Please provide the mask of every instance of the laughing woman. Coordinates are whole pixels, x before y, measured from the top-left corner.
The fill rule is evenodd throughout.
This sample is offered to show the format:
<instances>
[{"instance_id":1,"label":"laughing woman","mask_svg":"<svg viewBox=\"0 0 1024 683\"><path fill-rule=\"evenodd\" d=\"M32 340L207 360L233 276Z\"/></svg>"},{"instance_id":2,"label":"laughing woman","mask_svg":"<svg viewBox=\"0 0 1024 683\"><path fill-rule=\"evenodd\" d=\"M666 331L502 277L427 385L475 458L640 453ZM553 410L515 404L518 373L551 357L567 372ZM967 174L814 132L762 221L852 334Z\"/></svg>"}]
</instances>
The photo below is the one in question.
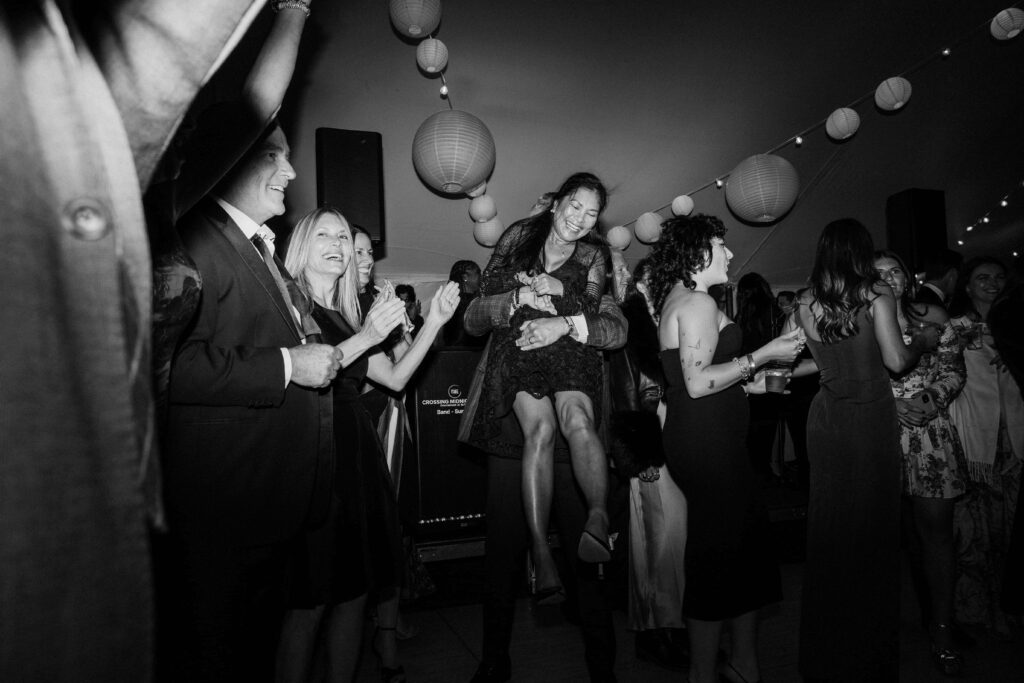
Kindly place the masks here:
<instances>
[{"instance_id":1,"label":"laughing woman","mask_svg":"<svg viewBox=\"0 0 1024 683\"><path fill-rule=\"evenodd\" d=\"M422 330L405 355L395 363L384 353L371 353L404 318L404 303L395 296L379 296L361 323L352 231L343 216L332 208L319 208L302 219L292 233L285 265L313 306L313 316L322 330L324 342L336 345L344 353L343 368L332 384L336 449L333 509L327 525L307 535L305 552L300 557L306 569L297 573L292 600L293 608L286 621L279 660L279 681L304 681L307 677L318 632L323 629L327 641L328 680L351 681L359 653L367 592L395 586L400 577L395 576L396 560L388 542L398 525L393 501L383 499L393 495L381 444L369 414L360 399L359 388L365 377L399 392L422 362L434 338L453 313L458 302L458 286L449 282L435 292ZM405 680L400 670L395 670L387 680Z\"/></svg>"}]
</instances>

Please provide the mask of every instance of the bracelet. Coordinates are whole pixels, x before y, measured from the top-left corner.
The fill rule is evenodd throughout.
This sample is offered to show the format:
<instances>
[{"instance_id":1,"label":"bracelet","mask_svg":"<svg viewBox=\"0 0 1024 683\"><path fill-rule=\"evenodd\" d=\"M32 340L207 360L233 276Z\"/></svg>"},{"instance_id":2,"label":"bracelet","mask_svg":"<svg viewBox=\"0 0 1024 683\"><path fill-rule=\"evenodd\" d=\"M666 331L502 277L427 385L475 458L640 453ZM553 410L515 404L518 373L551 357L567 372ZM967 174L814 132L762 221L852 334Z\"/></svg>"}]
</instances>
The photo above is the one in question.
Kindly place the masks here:
<instances>
[{"instance_id":1,"label":"bracelet","mask_svg":"<svg viewBox=\"0 0 1024 683\"><path fill-rule=\"evenodd\" d=\"M745 358L734 357L732 360L737 364L740 372L741 380L745 381L749 380L751 373L751 368L749 359L749 355Z\"/></svg>"},{"instance_id":2,"label":"bracelet","mask_svg":"<svg viewBox=\"0 0 1024 683\"><path fill-rule=\"evenodd\" d=\"M303 11L306 17L310 16L311 12L307 3L302 0L277 0L272 3L272 8L275 13L285 8L292 9L299 9Z\"/></svg>"},{"instance_id":3,"label":"bracelet","mask_svg":"<svg viewBox=\"0 0 1024 683\"><path fill-rule=\"evenodd\" d=\"M520 298L519 300L520 292L520 288L515 288L513 291L513 309L519 308L520 304Z\"/></svg>"},{"instance_id":4,"label":"bracelet","mask_svg":"<svg viewBox=\"0 0 1024 683\"><path fill-rule=\"evenodd\" d=\"M748 365L748 372L753 375L757 367L754 361L752 354L746 354L746 358Z\"/></svg>"}]
</instances>

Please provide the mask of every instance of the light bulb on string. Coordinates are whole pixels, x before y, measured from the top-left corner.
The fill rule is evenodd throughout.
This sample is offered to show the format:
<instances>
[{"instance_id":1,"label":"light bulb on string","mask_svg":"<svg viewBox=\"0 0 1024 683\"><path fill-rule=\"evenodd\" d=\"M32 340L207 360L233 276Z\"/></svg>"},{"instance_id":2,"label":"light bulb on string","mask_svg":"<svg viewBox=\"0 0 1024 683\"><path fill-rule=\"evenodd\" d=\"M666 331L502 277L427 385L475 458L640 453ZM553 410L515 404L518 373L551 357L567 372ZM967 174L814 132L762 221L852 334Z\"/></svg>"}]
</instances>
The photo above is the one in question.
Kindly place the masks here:
<instances>
[{"instance_id":1,"label":"light bulb on string","mask_svg":"<svg viewBox=\"0 0 1024 683\"><path fill-rule=\"evenodd\" d=\"M947 47L948 48L944 48L941 52L942 57L949 57L951 53L951 49Z\"/></svg>"},{"instance_id":2,"label":"light bulb on string","mask_svg":"<svg viewBox=\"0 0 1024 683\"><path fill-rule=\"evenodd\" d=\"M1005 198L1000 201L1000 206L1005 208L1006 207L1008 206L1008 200Z\"/></svg>"},{"instance_id":3,"label":"light bulb on string","mask_svg":"<svg viewBox=\"0 0 1024 683\"><path fill-rule=\"evenodd\" d=\"M989 224L990 220L988 216L985 216L982 218L982 222L987 224L988 222Z\"/></svg>"},{"instance_id":4,"label":"light bulb on string","mask_svg":"<svg viewBox=\"0 0 1024 683\"><path fill-rule=\"evenodd\" d=\"M723 182L721 178L715 179L715 183L716 187L720 189L723 185Z\"/></svg>"},{"instance_id":5,"label":"light bulb on string","mask_svg":"<svg viewBox=\"0 0 1024 683\"><path fill-rule=\"evenodd\" d=\"M967 233L968 232L970 232L973 230L974 226L975 225L971 225L966 228Z\"/></svg>"},{"instance_id":6,"label":"light bulb on string","mask_svg":"<svg viewBox=\"0 0 1024 683\"><path fill-rule=\"evenodd\" d=\"M795 137L794 141L795 145L799 147L803 144L803 138L799 135Z\"/></svg>"},{"instance_id":7,"label":"light bulb on string","mask_svg":"<svg viewBox=\"0 0 1024 683\"><path fill-rule=\"evenodd\" d=\"M449 93L449 90L447 85L442 85L440 89L440 95L443 97L447 97Z\"/></svg>"},{"instance_id":8,"label":"light bulb on string","mask_svg":"<svg viewBox=\"0 0 1024 683\"><path fill-rule=\"evenodd\" d=\"M1019 256L1019 252L1015 251L1013 251L1012 254L1015 258Z\"/></svg>"},{"instance_id":9,"label":"light bulb on string","mask_svg":"<svg viewBox=\"0 0 1024 683\"><path fill-rule=\"evenodd\" d=\"M964 241L962 240L957 240L957 244L960 246L962 246L964 245Z\"/></svg>"}]
</instances>

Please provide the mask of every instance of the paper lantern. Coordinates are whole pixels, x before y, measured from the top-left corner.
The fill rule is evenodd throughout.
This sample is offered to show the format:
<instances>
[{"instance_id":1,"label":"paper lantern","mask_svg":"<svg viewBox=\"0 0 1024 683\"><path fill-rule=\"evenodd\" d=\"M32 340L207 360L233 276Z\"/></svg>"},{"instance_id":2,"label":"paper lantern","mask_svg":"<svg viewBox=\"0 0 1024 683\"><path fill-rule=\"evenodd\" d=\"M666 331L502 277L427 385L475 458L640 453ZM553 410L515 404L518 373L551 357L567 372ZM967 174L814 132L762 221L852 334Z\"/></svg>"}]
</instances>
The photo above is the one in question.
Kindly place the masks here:
<instances>
[{"instance_id":1,"label":"paper lantern","mask_svg":"<svg viewBox=\"0 0 1024 683\"><path fill-rule=\"evenodd\" d=\"M416 38L431 34L437 27L441 18L441 0L390 0L389 5L390 18L396 29L404 35Z\"/></svg>"},{"instance_id":2,"label":"paper lantern","mask_svg":"<svg viewBox=\"0 0 1024 683\"><path fill-rule=\"evenodd\" d=\"M1017 36L1024 27L1024 10L1016 7L1012 7L999 12L993 19L990 26L990 33L998 40L1008 40Z\"/></svg>"},{"instance_id":3,"label":"paper lantern","mask_svg":"<svg viewBox=\"0 0 1024 683\"><path fill-rule=\"evenodd\" d=\"M775 221L792 208L799 190L799 177L793 166L785 158L768 154L758 154L747 158L733 169L726 184L725 192L727 205L738 217L747 222L764 223Z\"/></svg>"},{"instance_id":4,"label":"paper lantern","mask_svg":"<svg viewBox=\"0 0 1024 683\"><path fill-rule=\"evenodd\" d=\"M893 111L899 109L910 99L912 90L910 82L901 77L898 76L889 78L884 81L876 88L875 95L875 101L877 106L881 109L888 111Z\"/></svg>"},{"instance_id":5,"label":"paper lantern","mask_svg":"<svg viewBox=\"0 0 1024 683\"><path fill-rule=\"evenodd\" d=\"M606 239L610 247L621 250L625 250L629 245L632 240L632 235L628 229L623 226L614 226L606 233Z\"/></svg>"},{"instance_id":6,"label":"paper lantern","mask_svg":"<svg viewBox=\"0 0 1024 683\"><path fill-rule=\"evenodd\" d=\"M651 244L657 242L660 237L662 220L661 216L653 212L646 212L637 218L633 229L638 240L646 244Z\"/></svg>"},{"instance_id":7,"label":"paper lantern","mask_svg":"<svg viewBox=\"0 0 1024 683\"><path fill-rule=\"evenodd\" d=\"M479 223L489 221L497 215L496 205L493 199L490 195L484 194L475 198L470 202L469 213L471 217L474 221Z\"/></svg>"},{"instance_id":8,"label":"paper lantern","mask_svg":"<svg viewBox=\"0 0 1024 683\"><path fill-rule=\"evenodd\" d=\"M416 56L417 62L420 68L429 73L436 73L441 71L446 67L448 59L448 49L442 41L432 38L428 38L420 42L417 47Z\"/></svg>"},{"instance_id":9,"label":"paper lantern","mask_svg":"<svg viewBox=\"0 0 1024 683\"><path fill-rule=\"evenodd\" d=\"M412 152L414 166L421 179L431 187L444 193L457 194L478 186L487 178L493 169L495 161L495 147L492 135L480 119L461 110L443 110L427 118L415 133Z\"/></svg>"},{"instance_id":10,"label":"paper lantern","mask_svg":"<svg viewBox=\"0 0 1024 683\"><path fill-rule=\"evenodd\" d=\"M679 195L672 201L671 210L675 216L687 216L691 214L694 208L694 201L689 195Z\"/></svg>"},{"instance_id":11,"label":"paper lantern","mask_svg":"<svg viewBox=\"0 0 1024 683\"><path fill-rule=\"evenodd\" d=\"M467 196L474 198L479 196L486 192L488 182L484 181L474 188L466 192Z\"/></svg>"},{"instance_id":12,"label":"paper lantern","mask_svg":"<svg viewBox=\"0 0 1024 683\"><path fill-rule=\"evenodd\" d=\"M860 122L860 118L857 112L850 108L838 108L830 114L826 122L826 132L833 140L844 140L854 135L859 128Z\"/></svg>"},{"instance_id":13,"label":"paper lantern","mask_svg":"<svg viewBox=\"0 0 1024 683\"><path fill-rule=\"evenodd\" d=\"M499 217L495 216L489 220L479 223L475 223L473 231L474 237L479 244L486 247L493 247L498 241L504 230L504 227Z\"/></svg>"}]
</instances>

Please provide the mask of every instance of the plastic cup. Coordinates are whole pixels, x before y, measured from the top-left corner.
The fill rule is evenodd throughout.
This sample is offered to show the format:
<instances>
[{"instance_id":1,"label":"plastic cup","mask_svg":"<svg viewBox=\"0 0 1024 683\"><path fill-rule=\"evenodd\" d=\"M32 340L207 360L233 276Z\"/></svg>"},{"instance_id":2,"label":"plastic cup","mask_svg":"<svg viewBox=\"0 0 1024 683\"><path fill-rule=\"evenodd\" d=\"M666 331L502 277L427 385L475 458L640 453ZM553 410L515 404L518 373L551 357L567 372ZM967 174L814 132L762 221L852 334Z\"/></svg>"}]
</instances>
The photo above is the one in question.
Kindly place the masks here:
<instances>
[{"instance_id":1,"label":"plastic cup","mask_svg":"<svg viewBox=\"0 0 1024 683\"><path fill-rule=\"evenodd\" d=\"M764 368L765 376L765 384L767 393L783 393L788 382L791 369L787 366L781 366L769 365Z\"/></svg>"}]
</instances>

